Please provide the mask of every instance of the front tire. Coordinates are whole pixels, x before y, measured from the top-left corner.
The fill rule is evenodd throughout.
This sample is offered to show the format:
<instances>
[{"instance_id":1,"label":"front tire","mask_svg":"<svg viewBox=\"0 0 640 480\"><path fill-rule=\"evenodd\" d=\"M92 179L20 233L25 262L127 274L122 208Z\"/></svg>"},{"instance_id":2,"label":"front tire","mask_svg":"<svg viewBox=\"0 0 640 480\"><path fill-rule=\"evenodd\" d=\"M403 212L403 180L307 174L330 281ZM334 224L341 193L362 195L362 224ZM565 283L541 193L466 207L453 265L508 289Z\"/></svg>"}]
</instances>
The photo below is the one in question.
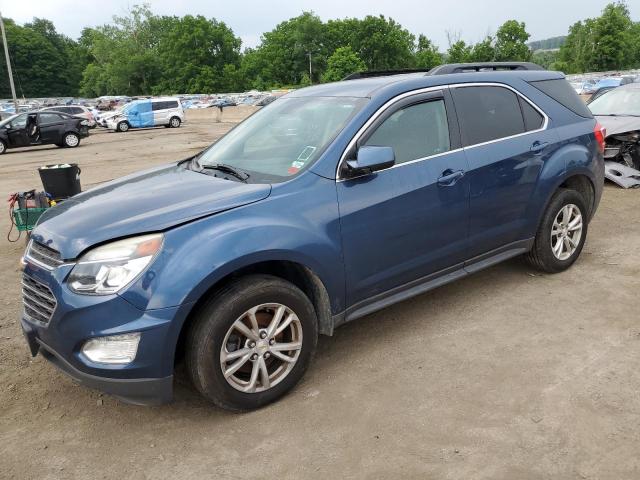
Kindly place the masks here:
<instances>
[{"instance_id":1,"label":"front tire","mask_svg":"<svg viewBox=\"0 0 640 480\"><path fill-rule=\"evenodd\" d=\"M119 132L123 132L123 133L128 131L130 127L127 121L122 121L118 123L116 129Z\"/></svg>"},{"instance_id":2,"label":"front tire","mask_svg":"<svg viewBox=\"0 0 640 480\"><path fill-rule=\"evenodd\" d=\"M180 127L181 123L181 121L179 117L173 117L170 119L169 126L171 128L176 128Z\"/></svg>"},{"instance_id":3,"label":"front tire","mask_svg":"<svg viewBox=\"0 0 640 480\"><path fill-rule=\"evenodd\" d=\"M78 134L71 132L69 132L64 135L63 139L63 143L64 147L70 148L74 148L78 146L80 143L80 138Z\"/></svg>"},{"instance_id":4,"label":"front tire","mask_svg":"<svg viewBox=\"0 0 640 480\"><path fill-rule=\"evenodd\" d=\"M533 247L526 257L527 261L536 268L547 273L557 273L568 269L579 257L586 239L588 227L588 209L582 195L575 190L565 189L560 189L552 198L546 210L535 238Z\"/></svg>"},{"instance_id":5,"label":"front tire","mask_svg":"<svg viewBox=\"0 0 640 480\"><path fill-rule=\"evenodd\" d=\"M194 385L203 396L218 406L232 411L244 411L258 408L276 400L293 388L304 374L314 354L317 342L317 321L314 307L304 293L294 285L277 277L266 275L251 275L232 282L204 305L198 313L187 335L186 344L186 366Z\"/></svg>"},{"instance_id":6,"label":"front tire","mask_svg":"<svg viewBox=\"0 0 640 480\"><path fill-rule=\"evenodd\" d=\"M2 140L0 140L0 155L6 153L7 148L6 143Z\"/></svg>"}]
</instances>

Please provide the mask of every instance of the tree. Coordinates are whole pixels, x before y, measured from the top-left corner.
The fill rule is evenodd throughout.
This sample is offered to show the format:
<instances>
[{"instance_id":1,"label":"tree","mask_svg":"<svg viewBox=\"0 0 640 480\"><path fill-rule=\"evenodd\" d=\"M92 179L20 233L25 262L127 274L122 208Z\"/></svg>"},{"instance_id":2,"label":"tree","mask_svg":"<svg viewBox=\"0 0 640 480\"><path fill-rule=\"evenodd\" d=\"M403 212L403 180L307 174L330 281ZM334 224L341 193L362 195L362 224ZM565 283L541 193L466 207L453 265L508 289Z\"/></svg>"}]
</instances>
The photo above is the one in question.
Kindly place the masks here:
<instances>
[{"instance_id":1,"label":"tree","mask_svg":"<svg viewBox=\"0 0 640 480\"><path fill-rule=\"evenodd\" d=\"M487 35L484 40L478 43L473 46L470 55L470 61L475 62L489 62L494 60L496 55L496 51L494 45L494 41L493 36Z\"/></svg>"},{"instance_id":2,"label":"tree","mask_svg":"<svg viewBox=\"0 0 640 480\"><path fill-rule=\"evenodd\" d=\"M452 63L466 63L470 61L472 51L472 47L467 45L463 40L457 40L450 46L447 52L447 62Z\"/></svg>"},{"instance_id":3,"label":"tree","mask_svg":"<svg viewBox=\"0 0 640 480\"><path fill-rule=\"evenodd\" d=\"M417 68L423 68L429 70L441 64L442 64L442 55L439 51L438 47L431 42L425 35L419 34L414 63Z\"/></svg>"},{"instance_id":4,"label":"tree","mask_svg":"<svg viewBox=\"0 0 640 480\"><path fill-rule=\"evenodd\" d=\"M195 93L201 92L210 93L236 89L229 84L229 78L237 77L235 72L240 66L240 53L241 41L225 23L203 17L187 15L181 18L173 19L158 43L157 50L157 59L162 67L162 78L153 88L154 92Z\"/></svg>"},{"instance_id":5,"label":"tree","mask_svg":"<svg viewBox=\"0 0 640 480\"><path fill-rule=\"evenodd\" d=\"M559 53L559 62L566 67L565 72L570 73L614 70L640 66L640 23L635 23L631 20L629 10L624 2L617 2L606 5L600 17L579 21L570 27L568 36Z\"/></svg>"},{"instance_id":6,"label":"tree","mask_svg":"<svg viewBox=\"0 0 640 480\"><path fill-rule=\"evenodd\" d=\"M499 28L496 34L495 53L495 61L529 61L531 57L531 51L527 44L530 34L526 32L525 23L514 20L508 20Z\"/></svg>"},{"instance_id":7,"label":"tree","mask_svg":"<svg viewBox=\"0 0 640 480\"><path fill-rule=\"evenodd\" d=\"M631 40L632 23L628 9L625 3L619 2L607 5L603 11L602 15L595 21L593 32L594 49L593 50L593 63L596 69L601 71L625 68L631 66L632 58L630 51L632 47Z\"/></svg>"},{"instance_id":8,"label":"tree","mask_svg":"<svg viewBox=\"0 0 640 480\"><path fill-rule=\"evenodd\" d=\"M4 19L8 45L12 63L15 82L18 95L29 97L62 96L73 96L78 94L78 84L83 70L86 64L86 55L79 47L77 43L65 36L57 33L54 25L49 21L44 19L34 18L33 22L20 26L9 19ZM10 96L8 77L4 55L0 55L0 95L7 97Z\"/></svg>"},{"instance_id":9,"label":"tree","mask_svg":"<svg viewBox=\"0 0 640 480\"><path fill-rule=\"evenodd\" d=\"M336 49L327 62L327 68L322 77L322 82L330 82L342 80L343 78L352 73L365 70L366 66L365 64L356 53L352 50L350 46L347 46Z\"/></svg>"}]
</instances>

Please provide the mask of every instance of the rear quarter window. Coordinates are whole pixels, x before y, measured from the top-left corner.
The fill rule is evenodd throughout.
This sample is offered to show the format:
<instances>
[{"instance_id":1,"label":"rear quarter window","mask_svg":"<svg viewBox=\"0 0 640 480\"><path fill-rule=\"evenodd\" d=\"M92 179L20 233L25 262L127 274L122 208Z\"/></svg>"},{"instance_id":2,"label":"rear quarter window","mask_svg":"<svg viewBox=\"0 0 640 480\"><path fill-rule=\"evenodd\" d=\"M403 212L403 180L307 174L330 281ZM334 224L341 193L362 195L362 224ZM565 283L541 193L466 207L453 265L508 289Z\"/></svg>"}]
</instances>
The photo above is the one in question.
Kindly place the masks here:
<instances>
[{"instance_id":1,"label":"rear quarter window","mask_svg":"<svg viewBox=\"0 0 640 480\"><path fill-rule=\"evenodd\" d=\"M554 79L552 80L531 81L530 84L550 97L554 100L573 112L578 115L587 118L594 118L585 103L565 79Z\"/></svg>"}]
</instances>

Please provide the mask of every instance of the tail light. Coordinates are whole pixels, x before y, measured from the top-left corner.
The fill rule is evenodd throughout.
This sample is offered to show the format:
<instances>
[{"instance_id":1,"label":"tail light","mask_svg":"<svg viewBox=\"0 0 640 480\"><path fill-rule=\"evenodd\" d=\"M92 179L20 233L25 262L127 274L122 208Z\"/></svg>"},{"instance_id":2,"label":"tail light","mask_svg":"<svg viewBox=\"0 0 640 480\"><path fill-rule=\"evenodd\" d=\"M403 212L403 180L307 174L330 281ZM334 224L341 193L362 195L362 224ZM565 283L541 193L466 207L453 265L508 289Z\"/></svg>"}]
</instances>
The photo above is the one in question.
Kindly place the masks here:
<instances>
[{"instance_id":1,"label":"tail light","mask_svg":"<svg viewBox=\"0 0 640 480\"><path fill-rule=\"evenodd\" d=\"M603 126L598 123L600 122L596 122L596 124L594 128L594 133L596 141L598 144L599 149L601 153L604 153L605 148L605 144L606 130Z\"/></svg>"}]
</instances>

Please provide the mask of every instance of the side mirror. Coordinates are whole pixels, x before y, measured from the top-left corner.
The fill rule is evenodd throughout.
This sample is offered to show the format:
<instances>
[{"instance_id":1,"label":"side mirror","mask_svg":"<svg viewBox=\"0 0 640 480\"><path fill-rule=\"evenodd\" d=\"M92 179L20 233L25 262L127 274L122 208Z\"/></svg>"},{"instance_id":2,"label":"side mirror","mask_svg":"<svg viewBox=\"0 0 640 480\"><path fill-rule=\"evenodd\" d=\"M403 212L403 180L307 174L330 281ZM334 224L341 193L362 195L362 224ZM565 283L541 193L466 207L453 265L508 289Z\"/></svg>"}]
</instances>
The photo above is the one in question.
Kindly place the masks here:
<instances>
[{"instance_id":1,"label":"side mirror","mask_svg":"<svg viewBox=\"0 0 640 480\"><path fill-rule=\"evenodd\" d=\"M358 149L356 160L352 160L347 162L349 169L350 176L361 174L366 174L370 173L391 167L395 164L395 155L392 147L384 146L363 146Z\"/></svg>"}]
</instances>

